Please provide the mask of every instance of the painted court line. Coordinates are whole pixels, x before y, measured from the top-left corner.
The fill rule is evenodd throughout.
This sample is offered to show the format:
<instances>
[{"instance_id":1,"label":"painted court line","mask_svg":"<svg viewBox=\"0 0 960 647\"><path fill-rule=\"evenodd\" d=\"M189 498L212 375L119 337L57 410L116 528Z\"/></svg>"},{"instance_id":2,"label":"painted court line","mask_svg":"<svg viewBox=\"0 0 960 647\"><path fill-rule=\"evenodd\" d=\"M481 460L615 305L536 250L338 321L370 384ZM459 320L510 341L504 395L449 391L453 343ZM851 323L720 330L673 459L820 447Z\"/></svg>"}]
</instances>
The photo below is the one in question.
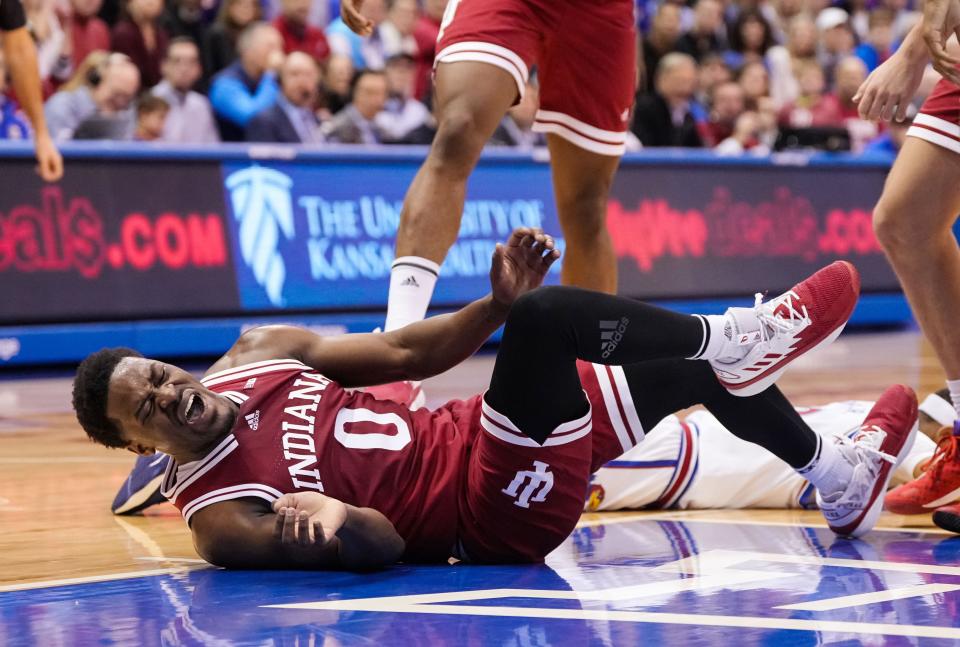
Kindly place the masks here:
<instances>
[{"instance_id":1,"label":"painted court line","mask_svg":"<svg viewBox=\"0 0 960 647\"><path fill-rule=\"evenodd\" d=\"M0 585L0 593L77 585L127 579L165 575L184 572L191 569L189 567L173 567L169 568L103 574L94 576L72 578L53 580L45 580L19 583L7 585Z\"/></svg>"},{"instance_id":2,"label":"painted court line","mask_svg":"<svg viewBox=\"0 0 960 647\"><path fill-rule=\"evenodd\" d=\"M924 584L855 595L851 595L775 607L775 608L785 610L825 611L916 597L926 596L960 590L960 585L942 584Z\"/></svg>"},{"instance_id":3,"label":"painted court line","mask_svg":"<svg viewBox=\"0 0 960 647\"><path fill-rule=\"evenodd\" d=\"M423 596L397 596L391 597L275 605L265 605L271 608L432 614L447 615L606 621L763 629L796 630L842 633L954 639L960 641L960 628L795 619L628 611L611 610L535 608L508 606L466 606L450 604L409 604L405 598ZM474 599L493 599L499 595L482 595L494 592L479 591L454 594L461 596L469 595ZM505 590L493 590L498 593Z\"/></svg>"}]
</instances>

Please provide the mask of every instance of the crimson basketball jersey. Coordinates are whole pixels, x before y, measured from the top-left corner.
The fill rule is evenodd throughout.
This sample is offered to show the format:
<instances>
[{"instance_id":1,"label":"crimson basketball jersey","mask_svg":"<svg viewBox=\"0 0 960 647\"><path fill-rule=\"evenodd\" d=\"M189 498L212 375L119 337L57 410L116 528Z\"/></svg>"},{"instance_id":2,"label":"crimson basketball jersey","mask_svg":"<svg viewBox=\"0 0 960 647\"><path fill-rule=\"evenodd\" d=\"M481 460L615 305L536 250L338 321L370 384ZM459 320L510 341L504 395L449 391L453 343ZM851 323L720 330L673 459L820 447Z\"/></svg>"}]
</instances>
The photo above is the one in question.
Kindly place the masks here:
<instances>
[{"instance_id":1,"label":"crimson basketball jersey","mask_svg":"<svg viewBox=\"0 0 960 647\"><path fill-rule=\"evenodd\" d=\"M432 412L423 409L413 412L396 403L378 400L369 394L347 390L295 359L257 362L205 376L203 386L236 402L241 409L230 434L202 459L181 465L171 460L164 478L162 493L178 507L189 524L192 515L207 506L230 499L254 497L270 503L286 492L319 492L358 507L370 507L386 515L406 542L405 559L421 561L446 560L452 553L457 533L458 501L466 456L465 417L472 418L479 401L454 402Z\"/></svg>"}]
</instances>

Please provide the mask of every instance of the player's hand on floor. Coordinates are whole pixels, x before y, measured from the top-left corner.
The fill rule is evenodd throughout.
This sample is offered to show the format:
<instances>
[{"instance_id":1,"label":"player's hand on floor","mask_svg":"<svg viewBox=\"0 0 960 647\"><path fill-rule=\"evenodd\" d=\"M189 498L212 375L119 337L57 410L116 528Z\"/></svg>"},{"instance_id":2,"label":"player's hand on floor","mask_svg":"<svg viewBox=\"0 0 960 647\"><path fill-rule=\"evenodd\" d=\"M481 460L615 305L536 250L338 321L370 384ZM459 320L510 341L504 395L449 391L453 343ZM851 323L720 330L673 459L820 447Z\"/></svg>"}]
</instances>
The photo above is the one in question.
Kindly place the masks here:
<instances>
[{"instance_id":1,"label":"player's hand on floor","mask_svg":"<svg viewBox=\"0 0 960 647\"><path fill-rule=\"evenodd\" d=\"M276 522L273 534L286 548L324 546L331 540L345 523L347 516L346 506L342 501L316 493L297 493L284 495L273 502L273 509L276 514Z\"/></svg>"},{"instance_id":2,"label":"player's hand on floor","mask_svg":"<svg viewBox=\"0 0 960 647\"><path fill-rule=\"evenodd\" d=\"M908 107L915 96L921 82L927 61L920 59L912 60L904 54L900 53L892 56L872 72L859 88L852 100L858 104L858 111L861 118L873 121L879 120L888 121L895 118L897 122L906 119Z\"/></svg>"},{"instance_id":3,"label":"player's hand on floor","mask_svg":"<svg viewBox=\"0 0 960 647\"><path fill-rule=\"evenodd\" d=\"M540 286L550 267L560 256L560 252L555 249L555 240L540 229L536 228L519 228L514 230L506 243L497 245L493 255L490 277L493 296L498 303L509 306L522 295Z\"/></svg>"},{"instance_id":4,"label":"player's hand on floor","mask_svg":"<svg viewBox=\"0 0 960 647\"><path fill-rule=\"evenodd\" d=\"M354 32L362 36L370 36L373 32L373 23L360 12L363 4L363 0L342 0L340 4L341 17L346 25Z\"/></svg>"}]
</instances>

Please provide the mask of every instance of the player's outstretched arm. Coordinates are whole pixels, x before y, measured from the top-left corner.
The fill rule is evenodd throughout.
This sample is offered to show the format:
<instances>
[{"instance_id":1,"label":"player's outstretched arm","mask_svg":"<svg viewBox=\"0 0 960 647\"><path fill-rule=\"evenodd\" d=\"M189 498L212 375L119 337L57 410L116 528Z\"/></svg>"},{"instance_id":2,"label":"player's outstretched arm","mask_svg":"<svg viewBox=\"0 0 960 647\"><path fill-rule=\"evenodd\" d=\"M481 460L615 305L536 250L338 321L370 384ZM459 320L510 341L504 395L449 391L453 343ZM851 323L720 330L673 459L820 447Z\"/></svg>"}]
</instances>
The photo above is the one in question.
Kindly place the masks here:
<instances>
[{"instance_id":1,"label":"player's outstretched arm","mask_svg":"<svg viewBox=\"0 0 960 647\"><path fill-rule=\"evenodd\" d=\"M318 493L285 494L268 509L260 500L240 499L218 503L198 511L193 518L191 527L197 552L212 564L233 569L277 569L288 568L328 570L369 570L383 567L399 561L405 548L405 543L386 516L371 508L358 508Z\"/></svg>"},{"instance_id":2,"label":"player's outstretched arm","mask_svg":"<svg viewBox=\"0 0 960 647\"><path fill-rule=\"evenodd\" d=\"M420 380L444 372L472 355L505 321L512 303L523 294L540 286L549 268L559 256L552 238L538 229L521 228L514 231L506 243L496 247L491 268L491 294L468 305L455 313L433 317L387 333L345 335L337 337L322 337L304 329L288 326L265 326L246 332L228 353L211 368L211 372L261 360L288 358L298 359L346 387L367 386L408 379Z\"/></svg>"},{"instance_id":3,"label":"player's outstretched arm","mask_svg":"<svg viewBox=\"0 0 960 647\"><path fill-rule=\"evenodd\" d=\"M918 23L911 30L898 50L891 57L872 72L859 88L852 100L857 103L860 116L865 119L889 121L894 118L898 121L903 121L906 117L908 107L915 96L930 57L923 39L923 25Z\"/></svg>"},{"instance_id":4,"label":"player's outstretched arm","mask_svg":"<svg viewBox=\"0 0 960 647\"><path fill-rule=\"evenodd\" d=\"M0 39L16 95L34 130L35 151L38 162L38 172L45 181L51 182L59 180L63 174L63 163L61 155L54 144L47 127L44 114L35 44L27 28L23 27L3 33Z\"/></svg>"}]
</instances>

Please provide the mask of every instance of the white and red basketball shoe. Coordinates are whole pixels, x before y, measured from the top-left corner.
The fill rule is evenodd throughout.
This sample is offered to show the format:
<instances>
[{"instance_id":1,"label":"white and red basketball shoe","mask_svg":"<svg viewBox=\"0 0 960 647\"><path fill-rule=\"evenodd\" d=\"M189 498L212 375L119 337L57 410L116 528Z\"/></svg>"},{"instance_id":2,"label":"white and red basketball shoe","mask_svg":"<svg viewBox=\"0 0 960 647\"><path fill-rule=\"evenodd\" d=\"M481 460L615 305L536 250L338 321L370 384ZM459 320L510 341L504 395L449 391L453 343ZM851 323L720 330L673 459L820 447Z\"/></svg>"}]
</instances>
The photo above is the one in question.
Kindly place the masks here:
<instances>
[{"instance_id":1,"label":"white and red basketball shoe","mask_svg":"<svg viewBox=\"0 0 960 647\"><path fill-rule=\"evenodd\" d=\"M912 447L918 428L917 418L918 404L914 390L902 385L894 385L883 393L868 414L859 432L850 440L840 435L834 439L844 457L853 467L851 479L844 490L826 495L817 492L817 503L830 528L840 536L858 537L873 528L883 509L884 495L892 475Z\"/></svg>"},{"instance_id":2,"label":"white and red basketball shoe","mask_svg":"<svg viewBox=\"0 0 960 647\"><path fill-rule=\"evenodd\" d=\"M734 342L750 348L742 359L730 362L715 360L709 361L719 380L730 393L739 396L752 396L765 390L776 382L789 364L803 355L830 343L839 336L851 315L858 300L860 288L860 277L855 267L847 261L836 261L796 285L790 290L767 302L762 302L762 295L757 294L754 310L757 328L753 330L733 330ZM743 317L732 317L735 323Z\"/></svg>"},{"instance_id":3,"label":"white and red basketball shoe","mask_svg":"<svg viewBox=\"0 0 960 647\"><path fill-rule=\"evenodd\" d=\"M363 390L379 400L386 400L395 402L405 406L412 411L424 407L426 400L420 381L399 381L380 385L367 387Z\"/></svg>"},{"instance_id":4,"label":"white and red basketball shoe","mask_svg":"<svg viewBox=\"0 0 960 647\"><path fill-rule=\"evenodd\" d=\"M940 440L933 456L927 463L922 474L914 480L904 483L887 493L885 501L886 509L897 514L909 515L926 513L960 500L960 420L951 428L945 428L946 432Z\"/></svg>"}]
</instances>

